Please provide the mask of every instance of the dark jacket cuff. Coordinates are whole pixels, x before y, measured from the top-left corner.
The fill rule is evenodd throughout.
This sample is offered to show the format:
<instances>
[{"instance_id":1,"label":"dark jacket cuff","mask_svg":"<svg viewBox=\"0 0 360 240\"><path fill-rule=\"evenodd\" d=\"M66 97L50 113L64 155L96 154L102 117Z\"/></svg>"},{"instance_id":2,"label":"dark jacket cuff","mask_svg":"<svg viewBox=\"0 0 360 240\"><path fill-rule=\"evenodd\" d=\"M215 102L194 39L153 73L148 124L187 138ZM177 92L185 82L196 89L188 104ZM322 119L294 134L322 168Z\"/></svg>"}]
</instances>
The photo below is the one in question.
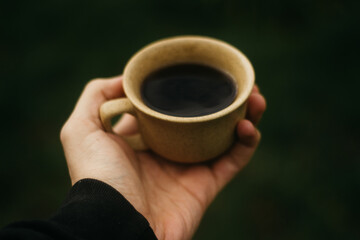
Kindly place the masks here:
<instances>
[{"instance_id":1,"label":"dark jacket cuff","mask_svg":"<svg viewBox=\"0 0 360 240\"><path fill-rule=\"evenodd\" d=\"M120 193L109 185L100 181L92 179L84 179L77 182L72 188L66 200L63 205L55 216L51 218L51 221L60 226L67 229L72 234L83 239L157 239L148 222Z\"/></svg>"}]
</instances>

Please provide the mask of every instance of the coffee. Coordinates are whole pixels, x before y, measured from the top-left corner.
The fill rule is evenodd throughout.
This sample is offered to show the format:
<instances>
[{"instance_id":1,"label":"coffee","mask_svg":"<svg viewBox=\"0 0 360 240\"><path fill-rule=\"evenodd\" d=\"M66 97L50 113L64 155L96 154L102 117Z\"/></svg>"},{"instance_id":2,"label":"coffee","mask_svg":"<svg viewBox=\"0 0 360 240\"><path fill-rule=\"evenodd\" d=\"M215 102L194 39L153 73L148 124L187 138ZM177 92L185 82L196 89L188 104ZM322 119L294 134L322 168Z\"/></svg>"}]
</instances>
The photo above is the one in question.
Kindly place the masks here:
<instances>
[{"instance_id":1,"label":"coffee","mask_svg":"<svg viewBox=\"0 0 360 240\"><path fill-rule=\"evenodd\" d=\"M182 117L193 117L206 115L220 111L230 105L235 99L237 92L236 85L229 75L221 71L209 66L198 64L191 64L187 63L170 66L160 69L147 76L142 85L141 89L142 99L147 106L154 110L168 115Z\"/></svg>"}]
</instances>

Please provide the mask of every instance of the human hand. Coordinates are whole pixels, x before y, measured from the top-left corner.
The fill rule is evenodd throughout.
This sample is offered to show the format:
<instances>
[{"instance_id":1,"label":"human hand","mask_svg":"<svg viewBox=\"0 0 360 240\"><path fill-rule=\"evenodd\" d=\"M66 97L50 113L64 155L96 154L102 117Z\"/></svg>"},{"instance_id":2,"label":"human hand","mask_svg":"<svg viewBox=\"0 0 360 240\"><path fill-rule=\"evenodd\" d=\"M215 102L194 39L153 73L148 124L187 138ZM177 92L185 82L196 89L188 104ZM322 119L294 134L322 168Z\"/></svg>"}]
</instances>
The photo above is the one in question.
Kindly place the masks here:
<instances>
[{"instance_id":1,"label":"human hand","mask_svg":"<svg viewBox=\"0 0 360 240\"><path fill-rule=\"evenodd\" d=\"M91 178L100 180L112 186L124 196L149 222L156 235L160 239L190 239L196 230L206 209L220 191L250 160L260 140L260 134L255 125L259 122L266 107L265 100L255 85L248 101L247 119L239 122L237 126L237 132L238 138L233 147L218 160L205 163L187 165L170 162L151 152L145 151L136 152L119 136L104 131L99 116L99 108L105 101L124 96L121 77L93 80L86 86L71 115L61 131L61 138L68 166L72 185L83 178ZM137 122L132 116L125 114L114 128L115 132L120 135L130 135L137 132Z\"/></svg>"}]
</instances>

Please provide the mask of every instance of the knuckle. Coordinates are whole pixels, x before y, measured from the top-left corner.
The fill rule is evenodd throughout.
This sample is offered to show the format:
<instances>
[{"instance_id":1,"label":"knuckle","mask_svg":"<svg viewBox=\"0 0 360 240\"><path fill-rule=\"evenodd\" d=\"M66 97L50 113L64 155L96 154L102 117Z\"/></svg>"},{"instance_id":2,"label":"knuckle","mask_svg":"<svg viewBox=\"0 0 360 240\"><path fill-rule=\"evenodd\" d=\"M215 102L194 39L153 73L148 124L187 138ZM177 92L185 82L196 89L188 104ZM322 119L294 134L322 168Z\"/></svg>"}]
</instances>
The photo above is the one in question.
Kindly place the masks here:
<instances>
[{"instance_id":1,"label":"knuckle","mask_svg":"<svg viewBox=\"0 0 360 240\"><path fill-rule=\"evenodd\" d=\"M71 124L70 126L69 122L66 122L63 126L60 132L60 138L61 142L67 141L66 140L68 137L71 131Z\"/></svg>"},{"instance_id":2,"label":"knuckle","mask_svg":"<svg viewBox=\"0 0 360 240\"><path fill-rule=\"evenodd\" d=\"M100 78L96 78L91 80L86 84L85 89L92 89L97 88L101 85L102 85L104 81L105 80Z\"/></svg>"}]
</instances>

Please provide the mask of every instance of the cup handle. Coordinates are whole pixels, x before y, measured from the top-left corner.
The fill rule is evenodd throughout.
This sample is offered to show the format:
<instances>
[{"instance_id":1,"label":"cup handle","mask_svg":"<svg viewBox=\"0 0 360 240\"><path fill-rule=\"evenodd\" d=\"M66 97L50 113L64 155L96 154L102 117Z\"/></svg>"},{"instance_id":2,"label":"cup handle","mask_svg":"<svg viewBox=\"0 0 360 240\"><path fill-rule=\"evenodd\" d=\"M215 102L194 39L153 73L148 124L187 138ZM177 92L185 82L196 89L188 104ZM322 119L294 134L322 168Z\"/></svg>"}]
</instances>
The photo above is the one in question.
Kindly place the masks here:
<instances>
[{"instance_id":1,"label":"cup handle","mask_svg":"<svg viewBox=\"0 0 360 240\"><path fill-rule=\"evenodd\" d=\"M127 98L121 98L117 99L111 100L102 104L100 108L100 118L104 127L107 132L114 133L111 122L111 119L116 116L124 113L128 113L136 117L133 105ZM144 142L142 137L140 133L130 136L120 136L135 150L143 151L148 149L148 146Z\"/></svg>"}]
</instances>

